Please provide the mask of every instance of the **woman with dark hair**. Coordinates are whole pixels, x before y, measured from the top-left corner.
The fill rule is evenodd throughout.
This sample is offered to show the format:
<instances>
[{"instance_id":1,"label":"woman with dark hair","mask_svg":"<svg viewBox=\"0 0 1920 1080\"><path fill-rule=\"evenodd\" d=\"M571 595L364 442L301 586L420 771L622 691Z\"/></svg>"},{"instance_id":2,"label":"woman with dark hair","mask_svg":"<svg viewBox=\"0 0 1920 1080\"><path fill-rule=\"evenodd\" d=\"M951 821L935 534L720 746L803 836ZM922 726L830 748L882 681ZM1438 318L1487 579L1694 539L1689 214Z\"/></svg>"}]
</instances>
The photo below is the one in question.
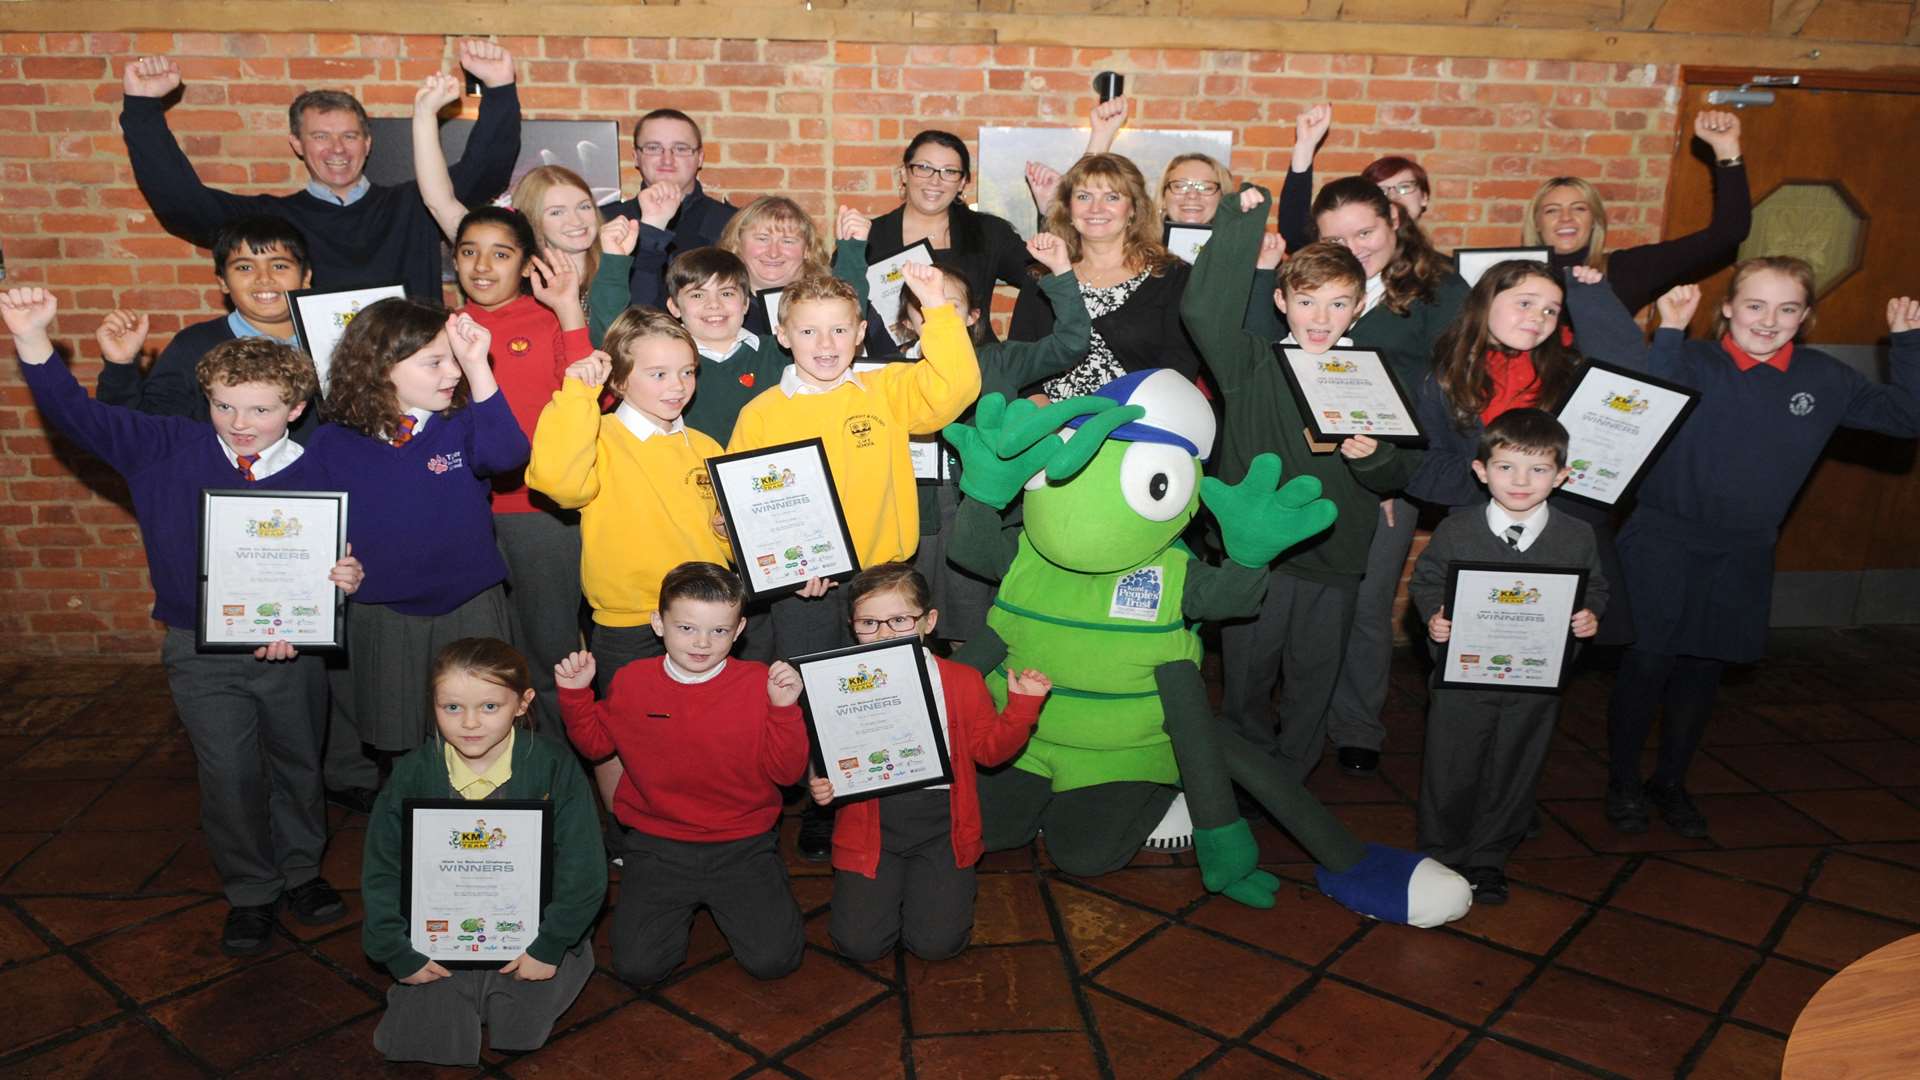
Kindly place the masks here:
<instances>
[{"instance_id":1,"label":"woman with dark hair","mask_svg":"<svg viewBox=\"0 0 1920 1080\"><path fill-rule=\"evenodd\" d=\"M1019 286L1027 284L1029 259L1025 244L1006 220L972 210L961 196L972 179L970 154L964 140L946 131L928 130L919 133L908 143L896 172L904 195L900 206L874 219L866 241L869 264L895 256L909 246L925 239L935 252L939 263L960 273L967 281L969 293L983 310L988 309L996 281Z\"/></svg>"},{"instance_id":2,"label":"woman with dark hair","mask_svg":"<svg viewBox=\"0 0 1920 1080\"><path fill-rule=\"evenodd\" d=\"M1412 159L1396 154L1375 159L1360 174L1361 179L1374 184L1412 220L1418 222L1427 211L1432 194L1430 179L1425 169Z\"/></svg>"}]
</instances>

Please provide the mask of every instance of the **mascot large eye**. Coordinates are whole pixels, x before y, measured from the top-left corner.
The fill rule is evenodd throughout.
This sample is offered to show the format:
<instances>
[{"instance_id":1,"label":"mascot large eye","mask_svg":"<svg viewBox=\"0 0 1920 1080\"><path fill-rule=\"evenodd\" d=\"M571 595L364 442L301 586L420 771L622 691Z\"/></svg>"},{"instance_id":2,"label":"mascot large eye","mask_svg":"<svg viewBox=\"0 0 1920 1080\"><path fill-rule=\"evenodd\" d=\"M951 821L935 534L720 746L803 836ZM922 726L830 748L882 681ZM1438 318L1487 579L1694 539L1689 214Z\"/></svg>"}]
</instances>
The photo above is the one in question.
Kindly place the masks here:
<instances>
[{"instance_id":1,"label":"mascot large eye","mask_svg":"<svg viewBox=\"0 0 1920 1080\"><path fill-rule=\"evenodd\" d=\"M1128 506L1143 518L1152 521L1167 521L1184 512L1190 502L1196 480L1196 471L1193 456L1180 447L1157 443L1136 442L1127 449L1120 466L1120 487Z\"/></svg>"}]
</instances>

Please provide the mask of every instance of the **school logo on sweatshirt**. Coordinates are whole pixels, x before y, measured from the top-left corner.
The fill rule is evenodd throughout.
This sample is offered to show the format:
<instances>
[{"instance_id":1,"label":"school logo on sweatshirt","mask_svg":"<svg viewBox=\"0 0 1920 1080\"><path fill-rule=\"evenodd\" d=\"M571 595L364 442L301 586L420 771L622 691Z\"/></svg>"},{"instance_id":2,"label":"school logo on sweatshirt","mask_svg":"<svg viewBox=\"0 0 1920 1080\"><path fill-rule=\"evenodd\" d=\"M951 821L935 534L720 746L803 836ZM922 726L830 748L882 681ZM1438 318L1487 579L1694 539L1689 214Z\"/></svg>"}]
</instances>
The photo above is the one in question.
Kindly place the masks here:
<instances>
[{"instance_id":1,"label":"school logo on sweatshirt","mask_svg":"<svg viewBox=\"0 0 1920 1080\"><path fill-rule=\"evenodd\" d=\"M1796 417L1803 417L1810 414L1815 407L1816 402L1813 395L1805 391L1794 394L1790 399L1788 406L1789 412Z\"/></svg>"},{"instance_id":2,"label":"school logo on sweatshirt","mask_svg":"<svg viewBox=\"0 0 1920 1080\"><path fill-rule=\"evenodd\" d=\"M739 384L747 388L753 388L755 384L755 376L753 372L750 371L741 373L738 378Z\"/></svg>"},{"instance_id":3,"label":"school logo on sweatshirt","mask_svg":"<svg viewBox=\"0 0 1920 1080\"><path fill-rule=\"evenodd\" d=\"M508 342L508 351L515 356L519 356L528 352L531 347L531 340L525 337L515 337Z\"/></svg>"},{"instance_id":4,"label":"school logo on sweatshirt","mask_svg":"<svg viewBox=\"0 0 1920 1080\"><path fill-rule=\"evenodd\" d=\"M884 426L884 422L874 415L868 414L858 414L848 419L845 424L846 433L853 441L855 448L869 448L877 445L874 435L876 429Z\"/></svg>"},{"instance_id":5,"label":"school logo on sweatshirt","mask_svg":"<svg viewBox=\"0 0 1920 1080\"><path fill-rule=\"evenodd\" d=\"M432 456L426 462L426 468L437 476L451 471L463 468L464 464L462 452L457 451L450 451Z\"/></svg>"}]
</instances>

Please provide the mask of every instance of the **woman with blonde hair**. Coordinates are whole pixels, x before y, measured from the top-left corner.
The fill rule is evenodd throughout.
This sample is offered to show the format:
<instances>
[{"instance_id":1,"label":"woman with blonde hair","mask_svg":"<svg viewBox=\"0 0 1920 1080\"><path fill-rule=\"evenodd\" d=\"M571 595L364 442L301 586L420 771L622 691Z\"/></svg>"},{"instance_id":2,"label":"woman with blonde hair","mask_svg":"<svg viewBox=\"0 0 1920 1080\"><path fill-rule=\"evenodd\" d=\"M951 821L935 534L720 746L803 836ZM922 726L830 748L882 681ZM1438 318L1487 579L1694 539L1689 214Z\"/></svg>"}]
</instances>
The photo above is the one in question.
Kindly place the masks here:
<instances>
[{"instance_id":1,"label":"woman with blonde hair","mask_svg":"<svg viewBox=\"0 0 1920 1080\"><path fill-rule=\"evenodd\" d=\"M1601 195L1590 182L1575 176L1557 176L1545 182L1530 203L1522 232L1525 245L1549 247L1551 265L1557 270L1584 264L1604 271L1615 292L1630 311L1639 311L1671 286L1705 277L1736 253L1751 225L1751 195L1740 149L1741 122L1735 113L1709 110L1696 115L1692 134L1710 147L1714 158L1714 199L1711 219L1704 229L1666 241L1609 252L1606 247L1607 215Z\"/></svg>"},{"instance_id":2,"label":"woman with blonde hair","mask_svg":"<svg viewBox=\"0 0 1920 1080\"><path fill-rule=\"evenodd\" d=\"M1156 367L1169 367L1192 379L1199 373L1199 358L1181 323L1180 306L1191 267L1167 251L1161 241L1161 222L1139 169L1129 159L1111 154L1093 154L1082 158L1062 176L1058 189L1065 194L1048 212L1046 230L1063 239L1094 326L1087 358L1070 371L1043 384L1047 395L1056 401L1091 392L1124 373ZM1053 332L1054 312L1037 286L1026 287L1013 312L1010 340L1037 341Z\"/></svg>"},{"instance_id":3,"label":"woman with blonde hair","mask_svg":"<svg viewBox=\"0 0 1920 1080\"><path fill-rule=\"evenodd\" d=\"M587 289L592 281L600 259L598 240L603 218L592 196L590 185L575 172L562 166L546 165L531 170L516 183L510 197L511 205L522 213L533 226L542 246L563 252L573 260L584 303Z\"/></svg>"}]
</instances>

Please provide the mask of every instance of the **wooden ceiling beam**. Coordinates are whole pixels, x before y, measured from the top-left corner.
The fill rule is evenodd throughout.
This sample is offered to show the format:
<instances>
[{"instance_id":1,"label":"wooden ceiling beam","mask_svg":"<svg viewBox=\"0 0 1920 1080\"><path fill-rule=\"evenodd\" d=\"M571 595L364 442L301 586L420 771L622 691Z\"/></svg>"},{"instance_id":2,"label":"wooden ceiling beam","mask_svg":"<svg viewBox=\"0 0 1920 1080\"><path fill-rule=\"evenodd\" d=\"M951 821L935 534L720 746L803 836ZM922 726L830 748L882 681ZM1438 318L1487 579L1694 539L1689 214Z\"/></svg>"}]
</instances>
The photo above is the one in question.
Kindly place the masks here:
<instances>
[{"instance_id":1,"label":"wooden ceiling beam","mask_svg":"<svg viewBox=\"0 0 1920 1080\"><path fill-rule=\"evenodd\" d=\"M1618 24L1620 29L1631 31L1643 31L1651 28L1666 4L1668 0L1623 0L1621 16Z\"/></svg>"},{"instance_id":2,"label":"wooden ceiling beam","mask_svg":"<svg viewBox=\"0 0 1920 1080\"><path fill-rule=\"evenodd\" d=\"M1790 37L1798 34L1815 9L1819 7L1821 0L1773 0L1770 33L1777 36Z\"/></svg>"}]
</instances>

